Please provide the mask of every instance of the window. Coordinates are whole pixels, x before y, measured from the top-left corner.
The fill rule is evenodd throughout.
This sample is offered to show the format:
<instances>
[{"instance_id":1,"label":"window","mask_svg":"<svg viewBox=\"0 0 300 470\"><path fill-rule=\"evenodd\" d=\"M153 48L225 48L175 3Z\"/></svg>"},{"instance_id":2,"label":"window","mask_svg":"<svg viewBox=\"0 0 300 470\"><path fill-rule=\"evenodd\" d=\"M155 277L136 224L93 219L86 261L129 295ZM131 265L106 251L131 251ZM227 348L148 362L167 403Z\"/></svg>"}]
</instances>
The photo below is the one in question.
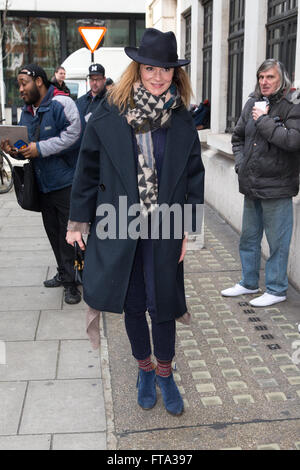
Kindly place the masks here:
<instances>
[{"instance_id":1,"label":"window","mask_svg":"<svg viewBox=\"0 0 300 470\"><path fill-rule=\"evenodd\" d=\"M229 60L228 83L228 93L227 116L227 125L226 132L232 132L240 116L242 109L243 70L244 48L244 24L245 4L245 0L230 0L230 25L228 42L229 44Z\"/></svg>"},{"instance_id":2,"label":"window","mask_svg":"<svg viewBox=\"0 0 300 470\"><path fill-rule=\"evenodd\" d=\"M54 69L60 60L60 41L59 20L54 18L34 18L30 17L24 18L12 17L8 17L7 20L4 38L3 57L5 82L6 90L6 106L10 106L14 105L21 106L24 104L19 95L16 85L16 71L24 65L32 62L36 62L43 67L50 79Z\"/></svg>"},{"instance_id":3,"label":"window","mask_svg":"<svg viewBox=\"0 0 300 470\"><path fill-rule=\"evenodd\" d=\"M145 20L138 20L137 18L136 23L136 45L139 46L143 33L144 35L145 29Z\"/></svg>"},{"instance_id":4,"label":"window","mask_svg":"<svg viewBox=\"0 0 300 470\"><path fill-rule=\"evenodd\" d=\"M204 26L203 49L203 76L202 97L202 101L208 99L211 103L211 90L212 68L212 49L213 13L213 0L201 0L204 7Z\"/></svg>"},{"instance_id":5,"label":"window","mask_svg":"<svg viewBox=\"0 0 300 470\"><path fill-rule=\"evenodd\" d=\"M279 60L284 63L293 82L294 79L296 51L297 29L297 22L298 0L287 0L283 1L277 0L269 0L268 5L267 43L267 57Z\"/></svg>"},{"instance_id":6,"label":"window","mask_svg":"<svg viewBox=\"0 0 300 470\"><path fill-rule=\"evenodd\" d=\"M190 11L184 16L185 22L185 59L191 60L191 11ZM190 76L191 71L191 67L189 63L185 68L186 72Z\"/></svg>"}]
</instances>

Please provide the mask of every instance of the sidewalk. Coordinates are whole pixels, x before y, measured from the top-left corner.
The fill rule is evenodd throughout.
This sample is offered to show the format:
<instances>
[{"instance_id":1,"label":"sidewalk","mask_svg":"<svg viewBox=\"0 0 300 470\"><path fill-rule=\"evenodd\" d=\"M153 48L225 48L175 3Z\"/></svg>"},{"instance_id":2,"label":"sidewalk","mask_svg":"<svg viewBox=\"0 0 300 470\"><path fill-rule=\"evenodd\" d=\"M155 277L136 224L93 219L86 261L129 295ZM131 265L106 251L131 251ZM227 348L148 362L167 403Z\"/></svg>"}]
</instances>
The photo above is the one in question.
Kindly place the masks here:
<instances>
[{"instance_id":1,"label":"sidewalk","mask_svg":"<svg viewBox=\"0 0 300 470\"><path fill-rule=\"evenodd\" d=\"M0 449L33 449L37 450L84 449L106 449L106 424L99 356L98 352L93 351L85 334L85 304L82 302L74 307L63 304L63 289L46 289L43 285L44 280L53 276L55 272L55 260L43 227L40 214L30 213L19 208L16 202L14 192L0 196L0 340L4 341L6 346L6 365L0 365Z\"/></svg>"},{"instance_id":2,"label":"sidewalk","mask_svg":"<svg viewBox=\"0 0 300 470\"><path fill-rule=\"evenodd\" d=\"M43 228L40 215L20 210L12 193L0 197L0 339L6 344L7 365L0 365L0 449L148 449L152 450L215 449L300 449L300 367L292 361L294 341L300 341L297 326L300 321L300 294L290 287L288 301L266 309L253 309L247 303L249 297L226 299L220 296L220 291L241 279L237 235L211 208L206 208L205 248L198 252L188 252L185 264L186 294L193 321L190 327L178 325L175 377L185 401L185 413L180 417L171 417L164 409L160 393L155 409L144 412L136 403L136 386L137 366L131 354L122 316L105 313L101 319L101 355L91 349L85 333L85 306L83 302L74 307L63 304L63 288L49 289L43 288L43 280L55 274L55 261Z\"/></svg>"},{"instance_id":3,"label":"sidewalk","mask_svg":"<svg viewBox=\"0 0 300 470\"><path fill-rule=\"evenodd\" d=\"M300 322L300 294L290 286L287 301L271 308L255 309L248 304L249 296L232 299L222 297L219 291L238 282L241 276L238 249L238 235L213 211L206 206L205 219L205 247L202 251L188 253L185 262L185 278L187 301L194 320L190 326L177 325L177 369L174 375L185 401L185 412L180 418L166 414L159 391L157 405L150 411L143 411L136 403L136 385L137 366L132 358L124 327L123 317L105 313L104 321L110 367L114 417L110 425L113 432L108 432L108 443L119 450L140 449L158 450L281 449L300 449L300 368L292 360L292 356L296 351L293 346L298 348L297 357L300 365L300 337L297 327ZM263 287L264 273L262 268L261 282Z\"/></svg>"}]
</instances>

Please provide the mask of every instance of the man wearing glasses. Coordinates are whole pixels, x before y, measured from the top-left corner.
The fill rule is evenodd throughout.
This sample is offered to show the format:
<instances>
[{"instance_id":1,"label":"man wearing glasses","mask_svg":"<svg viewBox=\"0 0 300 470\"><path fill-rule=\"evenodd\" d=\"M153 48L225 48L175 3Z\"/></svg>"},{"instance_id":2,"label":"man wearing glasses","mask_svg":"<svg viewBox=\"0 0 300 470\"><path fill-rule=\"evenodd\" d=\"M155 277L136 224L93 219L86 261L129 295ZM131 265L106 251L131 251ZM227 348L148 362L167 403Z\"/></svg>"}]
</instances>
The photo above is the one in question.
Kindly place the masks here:
<instances>
[{"instance_id":1,"label":"man wearing glasses","mask_svg":"<svg viewBox=\"0 0 300 470\"><path fill-rule=\"evenodd\" d=\"M91 116L106 93L106 88L105 84L106 82L105 71L104 67L100 64L93 64L89 67L89 71L88 78L89 78L90 90L76 101L77 106L81 116L83 126L85 126Z\"/></svg>"}]
</instances>

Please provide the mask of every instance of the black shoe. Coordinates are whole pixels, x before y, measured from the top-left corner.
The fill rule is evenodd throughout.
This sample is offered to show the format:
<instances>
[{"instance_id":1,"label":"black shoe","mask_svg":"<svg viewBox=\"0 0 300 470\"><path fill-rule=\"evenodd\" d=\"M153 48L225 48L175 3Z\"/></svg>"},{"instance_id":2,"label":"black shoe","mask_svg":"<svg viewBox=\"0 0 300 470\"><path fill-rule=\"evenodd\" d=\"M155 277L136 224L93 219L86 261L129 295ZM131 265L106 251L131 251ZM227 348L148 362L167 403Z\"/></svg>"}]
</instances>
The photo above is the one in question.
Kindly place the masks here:
<instances>
[{"instance_id":1,"label":"black shoe","mask_svg":"<svg viewBox=\"0 0 300 470\"><path fill-rule=\"evenodd\" d=\"M64 299L67 304L78 304L81 300L81 294L80 292L75 285L71 285L73 286L69 286L65 287L64 292Z\"/></svg>"},{"instance_id":2,"label":"black shoe","mask_svg":"<svg viewBox=\"0 0 300 470\"><path fill-rule=\"evenodd\" d=\"M52 288L59 287L63 285L62 281L59 275L59 273L57 273L52 279L44 281L44 286L48 288Z\"/></svg>"}]
</instances>

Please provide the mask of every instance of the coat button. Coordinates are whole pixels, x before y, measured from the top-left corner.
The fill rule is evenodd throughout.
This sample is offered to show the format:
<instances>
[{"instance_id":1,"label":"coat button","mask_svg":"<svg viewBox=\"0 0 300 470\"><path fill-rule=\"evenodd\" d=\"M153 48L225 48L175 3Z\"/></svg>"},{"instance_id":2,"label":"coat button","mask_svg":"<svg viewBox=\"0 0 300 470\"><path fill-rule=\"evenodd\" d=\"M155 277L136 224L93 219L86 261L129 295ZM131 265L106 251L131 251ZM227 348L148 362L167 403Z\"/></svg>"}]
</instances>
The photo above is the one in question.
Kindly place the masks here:
<instances>
[{"instance_id":1,"label":"coat button","mask_svg":"<svg viewBox=\"0 0 300 470\"><path fill-rule=\"evenodd\" d=\"M106 188L104 184L100 184L100 188L103 192L104 190L105 192Z\"/></svg>"}]
</instances>

